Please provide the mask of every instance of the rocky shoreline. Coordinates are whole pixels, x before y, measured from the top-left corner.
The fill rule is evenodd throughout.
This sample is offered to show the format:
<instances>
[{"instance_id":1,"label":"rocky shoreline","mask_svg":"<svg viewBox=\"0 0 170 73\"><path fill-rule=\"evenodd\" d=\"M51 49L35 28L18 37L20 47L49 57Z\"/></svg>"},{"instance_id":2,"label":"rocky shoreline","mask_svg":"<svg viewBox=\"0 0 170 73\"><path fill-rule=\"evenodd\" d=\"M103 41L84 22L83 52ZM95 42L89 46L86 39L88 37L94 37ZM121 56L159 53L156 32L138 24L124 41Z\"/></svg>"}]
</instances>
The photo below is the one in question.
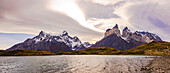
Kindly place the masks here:
<instances>
[{"instance_id":1,"label":"rocky shoreline","mask_svg":"<svg viewBox=\"0 0 170 73\"><path fill-rule=\"evenodd\" d=\"M154 60L150 62L150 64L145 67L142 67L141 70L146 72L147 73L170 73L170 56L160 56L162 57L158 57L154 59Z\"/></svg>"}]
</instances>

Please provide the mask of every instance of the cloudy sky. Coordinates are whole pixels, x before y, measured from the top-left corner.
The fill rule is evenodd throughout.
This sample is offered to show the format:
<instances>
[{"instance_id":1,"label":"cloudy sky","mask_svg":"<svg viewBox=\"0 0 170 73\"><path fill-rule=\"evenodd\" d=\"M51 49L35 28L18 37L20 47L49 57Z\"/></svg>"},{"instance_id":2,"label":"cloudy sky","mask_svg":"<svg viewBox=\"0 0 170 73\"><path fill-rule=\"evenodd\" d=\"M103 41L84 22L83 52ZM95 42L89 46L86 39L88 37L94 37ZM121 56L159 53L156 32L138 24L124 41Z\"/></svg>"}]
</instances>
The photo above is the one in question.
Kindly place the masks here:
<instances>
[{"instance_id":1,"label":"cloudy sky","mask_svg":"<svg viewBox=\"0 0 170 73\"><path fill-rule=\"evenodd\" d=\"M170 0L116 0L0 0L0 49L6 49L17 43L21 42L28 38L30 38L36 35L42 30L48 32L46 33L51 33L54 35L59 35L62 31L66 31L72 36L78 36L83 42L87 41L93 43L94 43L102 38L104 33L106 29L111 28L116 24L118 24L120 29L122 30L123 28L127 26L133 33L135 30L144 31L148 31L154 33L158 35L165 41L170 41L170 4Z\"/></svg>"}]
</instances>

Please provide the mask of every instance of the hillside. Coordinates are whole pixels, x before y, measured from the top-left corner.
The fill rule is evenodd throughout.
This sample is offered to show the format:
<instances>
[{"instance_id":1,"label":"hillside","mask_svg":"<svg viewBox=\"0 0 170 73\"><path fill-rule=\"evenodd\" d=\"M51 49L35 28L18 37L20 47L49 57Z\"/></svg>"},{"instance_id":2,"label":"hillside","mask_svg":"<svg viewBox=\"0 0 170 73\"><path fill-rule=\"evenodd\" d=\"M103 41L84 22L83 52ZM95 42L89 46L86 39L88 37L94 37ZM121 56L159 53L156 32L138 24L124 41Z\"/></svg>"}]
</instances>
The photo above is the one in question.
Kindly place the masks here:
<instances>
[{"instance_id":1,"label":"hillside","mask_svg":"<svg viewBox=\"0 0 170 73\"><path fill-rule=\"evenodd\" d=\"M140 45L136 47L123 51L116 49L108 47L93 47L83 50L75 51L71 52L67 52L57 53L57 55L170 55L170 50L169 46L170 48L170 43L168 42L160 41L158 42L153 42L146 44Z\"/></svg>"},{"instance_id":2,"label":"hillside","mask_svg":"<svg viewBox=\"0 0 170 73\"><path fill-rule=\"evenodd\" d=\"M57 53L59 55L117 55L123 53L121 52L123 51L119 50L113 48L107 47L93 47L83 50L75 51L71 52L67 52Z\"/></svg>"},{"instance_id":3,"label":"hillside","mask_svg":"<svg viewBox=\"0 0 170 73\"><path fill-rule=\"evenodd\" d=\"M135 55L135 54L150 55L170 55L170 42L158 41L160 42L152 42L147 44L143 44L133 48L129 49L125 51L124 50L124 54L131 54Z\"/></svg>"},{"instance_id":4,"label":"hillside","mask_svg":"<svg viewBox=\"0 0 170 73\"><path fill-rule=\"evenodd\" d=\"M48 55L54 55L56 54L49 51L41 50L27 50L23 49L21 50L16 50L6 51L0 52L0 56L35 56Z\"/></svg>"}]
</instances>

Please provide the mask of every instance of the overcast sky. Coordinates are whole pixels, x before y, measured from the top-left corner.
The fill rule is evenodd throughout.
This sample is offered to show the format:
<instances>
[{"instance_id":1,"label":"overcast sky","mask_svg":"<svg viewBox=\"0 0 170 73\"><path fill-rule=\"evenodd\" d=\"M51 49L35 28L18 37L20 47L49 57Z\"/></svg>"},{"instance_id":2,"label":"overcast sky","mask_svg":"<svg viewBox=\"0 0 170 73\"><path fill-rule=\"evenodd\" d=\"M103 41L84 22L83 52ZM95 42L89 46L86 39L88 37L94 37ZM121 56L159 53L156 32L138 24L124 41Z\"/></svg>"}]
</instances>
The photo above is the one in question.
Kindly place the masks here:
<instances>
[{"instance_id":1,"label":"overcast sky","mask_svg":"<svg viewBox=\"0 0 170 73\"><path fill-rule=\"evenodd\" d=\"M170 6L170 0L115 0L0 0L0 49L6 49L17 43L22 42L26 39L32 37L36 35L42 30L48 32L46 33L51 33L54 35L58 35L64 30L68 32L70 36L78 36L83 42L87 41L93 43L100 40L103 36L104 33L106 29L111 28L116 24L118 24L120 29L122 30L123 28L127 26L133 33L135 30L144 31L148 31L152 33L154 33L161 37L164 41L170 41Z\"/></svg>"}]
</instances>

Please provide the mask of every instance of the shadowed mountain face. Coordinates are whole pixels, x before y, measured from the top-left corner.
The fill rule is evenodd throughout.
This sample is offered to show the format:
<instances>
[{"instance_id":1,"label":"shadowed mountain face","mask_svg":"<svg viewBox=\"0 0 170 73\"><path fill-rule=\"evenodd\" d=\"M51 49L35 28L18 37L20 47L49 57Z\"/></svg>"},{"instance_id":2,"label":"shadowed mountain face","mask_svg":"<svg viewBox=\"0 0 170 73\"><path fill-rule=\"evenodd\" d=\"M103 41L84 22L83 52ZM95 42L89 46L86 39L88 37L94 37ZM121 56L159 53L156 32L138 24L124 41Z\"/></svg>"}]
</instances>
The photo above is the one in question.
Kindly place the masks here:
<instances>
[{"instance_id":1,"label":"shadowed mountain face","mask_svg":"<svg viewBox=\"0 0 170 73\"><path fill-rule=\"evenodd\" d=\"M121 50L126 50L137 46L145 43L149 43L153 41L162 41L160 37L155 34L147 32L144 32L136 31L133 33L127 28L129 27L125 27L122 32L122 34L121 36L120 31L117 24L116 23L116 27L115 25L112 29L107 29L105 33L105 37L101 40L97 42L92 46L95 47L110 47L115 48Z\"/></svg>"},{"instance_id":2,"label":"shadowed mountain face","mask_svg":"<svg viewBox=\"0 0 170 73\"><path fill-rule=\"evenodd\" d=\"M92 47L110 47L115 48L120 50L124 50L124 48L129 48L133 46L127 44L129 43L127 42L120 37L115 34L112 34L104 38L98 42L96 42L96 44ZM120 45L120 43L121 43L121 44Z\"/></svg>"},{"instance_id":3,"label":"shadowed mountain face","mask_svg":"<svg viewBox=\"0 0 170 73\"><path fill-rule=\"evenodd\" d=\"M92 44L82 44L78 37L74 36L76 37L73 37L69 36L67 32L65 31L61 34L58 36L53 36L44 32L45 31L41 31L38 36L33 37L35 38L28 39L22 43L17 44L6 50L13 50L22 49L37 50L48 50L56 53L57 52L69 52L75 50L79 50L84 49L89 47L91 46L88 46Z\"/></svg>"}]
</instances>

